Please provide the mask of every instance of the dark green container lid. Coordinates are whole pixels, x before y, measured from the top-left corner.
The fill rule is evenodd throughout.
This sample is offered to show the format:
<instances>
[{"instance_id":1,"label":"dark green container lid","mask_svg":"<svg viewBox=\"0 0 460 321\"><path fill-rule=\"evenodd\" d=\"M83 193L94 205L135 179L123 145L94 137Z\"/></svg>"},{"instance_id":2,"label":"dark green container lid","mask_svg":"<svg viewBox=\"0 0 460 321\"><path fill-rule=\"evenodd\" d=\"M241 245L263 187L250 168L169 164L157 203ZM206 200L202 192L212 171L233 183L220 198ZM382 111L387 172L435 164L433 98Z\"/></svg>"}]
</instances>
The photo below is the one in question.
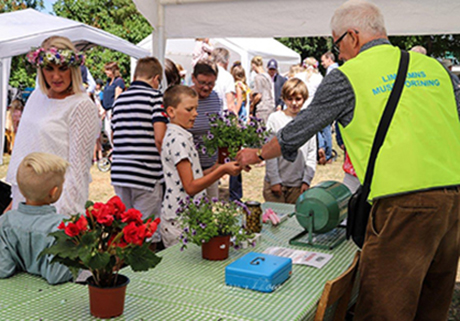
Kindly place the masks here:
<instances>
[{"instance_id":1,"label":"dark green container lid","mask_svg":"<svg viewBox=\"0 0 460 321\"><path fill-rule=\"evenodd\" d=\"M300 225L306 229L308 226L308 217L313 214L313 232L318 233L324 233L333 229L339 225L341 221L345 219L347 215L348 202L351 196L349 189L341 183L334 181L324 181L301 194L296 203L296 217Z\"/></svg>"}]
</instances>

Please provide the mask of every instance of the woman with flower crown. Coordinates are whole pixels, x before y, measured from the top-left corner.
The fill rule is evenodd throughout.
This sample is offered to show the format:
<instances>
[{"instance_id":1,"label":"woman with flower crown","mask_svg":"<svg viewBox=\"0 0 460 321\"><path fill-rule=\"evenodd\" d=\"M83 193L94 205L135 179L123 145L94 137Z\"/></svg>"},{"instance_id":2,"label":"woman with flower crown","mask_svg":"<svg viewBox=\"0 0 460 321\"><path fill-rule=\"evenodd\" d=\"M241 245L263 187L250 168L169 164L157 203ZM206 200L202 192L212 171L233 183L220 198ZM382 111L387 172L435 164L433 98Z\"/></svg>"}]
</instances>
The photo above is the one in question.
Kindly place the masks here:
<instances>
[{"instance_id":1,"label":"woman with flower crown","mask_svg":"<svg viewBox=\"0 0 460 321\"><path fill-rule=\"evenodd\" d=\"M19 126L9 166L6 180L12 185L12 203L7 210L11 208L15 209L24 199L19 190L16 180L16 175L19 164L26 155L32 152L44 152L54 154L63 158L71 164L66 174L62 196L55 205L58 213L70 215L83 212L88 196L89 184L91 180L90 170L94 144L99 132L98 110L85 91L82 82L80 67L84 62L84 56L76 51L75 47L67 37L53 36L43 41L41 48L30 51L26 59L37 67L39 89L34 90L27 102Z\"/></svg>"}]
</instances>

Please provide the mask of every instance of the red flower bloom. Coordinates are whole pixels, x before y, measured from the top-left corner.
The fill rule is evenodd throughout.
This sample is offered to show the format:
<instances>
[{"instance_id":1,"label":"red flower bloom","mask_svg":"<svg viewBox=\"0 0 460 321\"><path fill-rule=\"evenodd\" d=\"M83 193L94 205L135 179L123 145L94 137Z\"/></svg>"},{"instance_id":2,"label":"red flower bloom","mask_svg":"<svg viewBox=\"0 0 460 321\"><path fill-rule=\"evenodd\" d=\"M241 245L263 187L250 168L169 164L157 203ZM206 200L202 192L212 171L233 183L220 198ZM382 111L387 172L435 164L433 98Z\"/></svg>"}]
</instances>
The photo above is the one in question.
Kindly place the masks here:
<instances>
[{"instance_id":1,"label":"red flower bloom","mask_svg":"<svg viewBox=\"0 0 460 321\"><path fill-rule=\"evenodd\" d=\"M142 246L143 243L145 238L146 233L146 229L144 225L138 225L133 221L123 228L124 238L126 242Z\"/></svg>"},{"instance_id":2,"label":"red flower bloom","mask_svg":"<svg viewBox=\"0 0 460 321\"><path fill-rule=\"evenodd\" d=\"M66 235L71 236L69 237L74 237L80 234L80 230L76 224L75 223L69 222L65 228L64 230Z\"/></svg>"},{"instance_id":3,"label":"red flower bloom","mask_svg":"<svg viewBox=\"0 0 460 321\"><path fill-rule=\"evenodd\" d=\"M122 248L126 247L128 244L122 239L119 240L119 241L115 243L116 246ZM114 238L116 237L116 235L112 235L111 239L108 242L108 246L111 246Z\"/></svg>"},{"instance_id":4,"label":"red flower bloom","mask_svg":"<svg viewBox=\"0 0 460 321\"><path fill-rule=\"evenodd\" d=\"M121 215L125 212L126 208L126 207L119 197L118 196L114 196L106 203L114 206L114 210L113 214L117 219L121 218Z\"/></svg>"},{"instance_id":5,"label":"red flower bloom","mask_svg":"<svg viewBox=\"0 0 460 321\"><path fill-rule=\"evenodd\" d=\"M85 218L82 214L77 222L74 222L79 229L81 233L81 231L86 231L88 228L88 223L86 218Z\"/></svg>"},{"instance_id":6,"label":"red flower bloom","mask_svg":"<svg viewBox=\"0 0 460 321\"><path fill-rule=\"evenodd\" d=\"M59 224L58 229L62 230L65 229L65 224L63 221Z\"/></svg>"},{"instance_id":7,"label":"red flower bloom","mask_svg":"<svg viewBox=\"0 0 460 321\"><path fill-rule=\"evenodd\" d=\"M160 222L160 218L156 218L152 223L152 220L150 219L148 220L145 225L146 229L146 237L149 238L154 234L157 229L158 225Z\"/></svg>"},{"instance_id":8,"label":"red flower bloom","mask_svg":"<svg viewBox=\"0 0 460 321\"><path fill-rule=\"evenodd\" d=\"M99 215L100 211L104 206L105 208L105 204L101 203L102 202L97 202L91 207L86 210L86 215L88 218L92 217L96 219Z\"/></svg>"},{"instance_id":9,"label":"red flower bloom","mask_svg":"<svg viewBox=\"0 0 460 321\"><path fill-rule=\"evenodd\" d=\"M139 224L141 224L143 223L142 218L142 214L141 212L137 210L132 208L122 214L122 222L126 223L127 222L135 222Z\"/></svg>"}]
</instances>

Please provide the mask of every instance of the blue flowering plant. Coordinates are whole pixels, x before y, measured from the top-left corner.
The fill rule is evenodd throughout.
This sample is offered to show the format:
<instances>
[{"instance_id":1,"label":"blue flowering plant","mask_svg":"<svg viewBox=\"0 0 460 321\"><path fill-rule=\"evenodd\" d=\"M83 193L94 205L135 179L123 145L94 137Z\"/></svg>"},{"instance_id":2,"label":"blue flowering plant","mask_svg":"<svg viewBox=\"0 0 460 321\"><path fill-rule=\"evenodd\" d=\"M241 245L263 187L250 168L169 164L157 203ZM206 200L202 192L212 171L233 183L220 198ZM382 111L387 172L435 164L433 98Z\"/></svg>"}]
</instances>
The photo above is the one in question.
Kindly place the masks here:
<instances>
[{"instance_id":1,"label":"blue flowering plant","mask_svg":"<svg viewBox=\"0 0 460 321\"><path fill-rule=\"evenodd\" d=\"M208 116L211 128L203 138L204 145L201 149L203 153L211 156L215 154L219 148L228 148L228 157L225 161L227 162L235 158L237 153L241 147L245 147L258 148L267 142L269 134L262 119L251 116L247 123L242 120L234 113L227 110L218 114L208 114Z\"/></svg>"},{"instance_id":2,"label":"blue flowering plant","mask_svg":"<svg viewBox=\"0 0 460 321\"><path fill-rule=\"evenodd\" d=\"M254 235L247 232L243 226L243 218L248 208L242 203L237 201L231 202L219 201L217 198L209 199L205 196L199 199L187 198L185 202L181 200L177 212L180 224L183 231L180 238L182 243L181 250L187 248L188 244L193 243L200 246L217 236L230 236L236 249L240 248L242 242L254 237Z\"/></svg>"}]
</instances>

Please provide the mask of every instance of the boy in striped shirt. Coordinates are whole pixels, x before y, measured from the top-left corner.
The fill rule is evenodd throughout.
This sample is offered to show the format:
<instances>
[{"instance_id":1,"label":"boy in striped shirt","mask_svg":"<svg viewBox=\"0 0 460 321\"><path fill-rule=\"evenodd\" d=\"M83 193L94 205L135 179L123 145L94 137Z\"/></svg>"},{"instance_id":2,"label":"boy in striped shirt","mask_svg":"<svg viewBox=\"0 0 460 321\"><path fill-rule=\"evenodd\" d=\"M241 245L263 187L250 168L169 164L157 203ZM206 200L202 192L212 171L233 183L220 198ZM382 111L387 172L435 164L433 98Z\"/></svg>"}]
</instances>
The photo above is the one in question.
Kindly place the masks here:
<instances>
[{"instance_id":1,"label":"boy in striped shirt","mask_svg":"<svg viewBox=\"0 0 460 321\"><path fill-rule=\"evenodd\" d=\"M164 180L160 155L162 142L166 129L167 118L162 105L162 93L158 90L163 72L160 62L154 57L139 58L134 75L134 79L129 88L118 97L113 106L112 129L114 146L111 179L115 192L121 199L127 208L134 208L143 213L143 219L152 216L159 217L163 198ZM160 241L159 233L155 233L151 241L156 243Z\"/></svg>"}]
</instances>

